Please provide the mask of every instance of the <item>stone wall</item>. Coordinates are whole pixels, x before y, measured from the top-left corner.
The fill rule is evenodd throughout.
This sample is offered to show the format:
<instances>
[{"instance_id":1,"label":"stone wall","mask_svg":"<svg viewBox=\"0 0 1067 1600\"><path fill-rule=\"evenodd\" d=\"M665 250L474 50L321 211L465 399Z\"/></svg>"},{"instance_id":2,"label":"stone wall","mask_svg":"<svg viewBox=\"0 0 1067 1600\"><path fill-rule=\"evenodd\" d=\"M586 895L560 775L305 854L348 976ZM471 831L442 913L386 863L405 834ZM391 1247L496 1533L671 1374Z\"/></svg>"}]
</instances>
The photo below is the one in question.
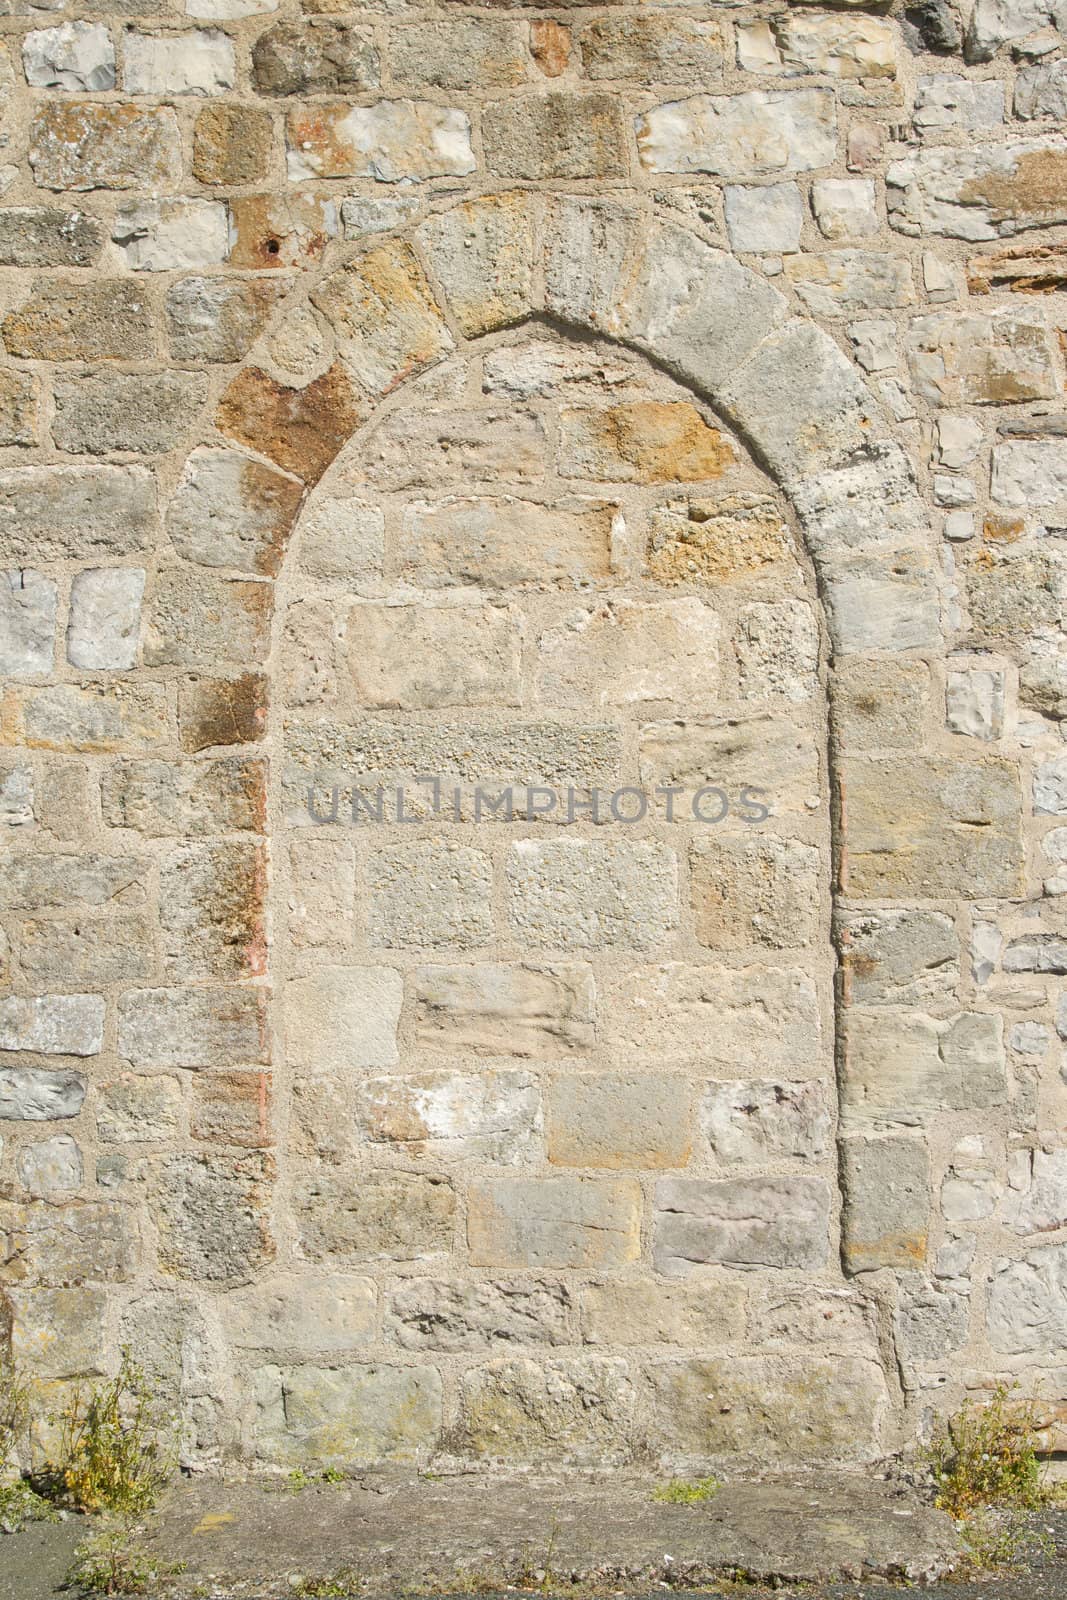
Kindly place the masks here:
<instances>
[{"instance_id":1,"label":"stone wall","mask_svg":"<svg viewBox=\"0 0 1067 1600\"><path fill-rule=\"evenodd\" d=\"M289 0L125 1L109 11L13 0L3 7L0 300L0 823L0 1330L48 1396L133 1349L180 1408L188 1463L283 1466L461 1459L706 1462L869 1460L916 1439L936 1410L1016 1377L1061 1440L1067 1393L1067 999L1064 578L1067 436L1063 365L1067 74L1056 10L1021 0L895 9L785 5L298 7Z\"/></svg>"}]
</instances>

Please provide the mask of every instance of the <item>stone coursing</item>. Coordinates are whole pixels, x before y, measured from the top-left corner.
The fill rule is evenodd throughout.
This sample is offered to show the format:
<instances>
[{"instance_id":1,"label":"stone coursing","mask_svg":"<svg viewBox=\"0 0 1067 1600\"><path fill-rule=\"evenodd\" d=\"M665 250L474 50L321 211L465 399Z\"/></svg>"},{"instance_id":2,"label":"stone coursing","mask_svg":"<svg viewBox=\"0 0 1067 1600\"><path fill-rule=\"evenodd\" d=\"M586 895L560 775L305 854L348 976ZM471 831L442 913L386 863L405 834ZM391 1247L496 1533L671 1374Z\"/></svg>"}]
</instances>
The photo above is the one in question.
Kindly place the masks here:
<instances>
[{"instance_id":1,"label":"stone coursing","mask_svg":"<svg viewBox=\"0 0 1067 1600\"><path fill-rule=\"evenodd\" d=\"M1062 1420L1066 941L1058 914L1067 850L1060 536L1067 510L1061 241L1067 198L1059 13L1023 0L913 11L754 6L374 11L280 0L83 14L61 3L5 19L0 44L0 553L0 828L0 1294L15 1356L51 1384L110 1369L128 1339L182 1412L190 1461L299 1465L458 1457L577 1461L867 1458L916 1436L930 1407L1014 1375ZM638 823L475 815L472 795L413 824L313 825L305 802L425 774L514 786L768 788L771 814L759 826L678 824L663 799Z\"/></svg>"}]
</instances>

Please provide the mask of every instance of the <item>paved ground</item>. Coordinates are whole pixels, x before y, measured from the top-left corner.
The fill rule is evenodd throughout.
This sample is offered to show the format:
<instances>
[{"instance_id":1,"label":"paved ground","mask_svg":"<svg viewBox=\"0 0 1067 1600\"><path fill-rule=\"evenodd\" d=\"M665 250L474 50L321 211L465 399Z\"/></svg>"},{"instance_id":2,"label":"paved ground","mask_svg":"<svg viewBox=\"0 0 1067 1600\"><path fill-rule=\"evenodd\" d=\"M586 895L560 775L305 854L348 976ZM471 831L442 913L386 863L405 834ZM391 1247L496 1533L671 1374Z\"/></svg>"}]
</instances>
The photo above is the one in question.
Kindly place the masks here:
<instances>
[{"instance_id":1,"label":"paved ground","mask_svg":"<svg viewBox=\"0 0 1067 1600\"><path fill-rule=\"evenodd\" d=\"M901 1583L925 1582L929 1600L1067 1600L1067 1511L1052 1511L1036 1519L1053 1548L1033 1551L1019 1570L968 1582L961 1570L953 1526L903 1486L862 1479L779 1479L725 1486L710 1500L691 1507L653 1502L654 1481L630 1473L546 1478L464 1477L430 1480L383 1473L340 1485L315 1485L297 1491L278 1485L180 1482L137 1536L141 1549L162 1559L185 1561L187 1571L166 1586L174 1600L262 1600L352 1589L365 1596L491 1596L502 1589L542 1597L718 1593L758 1600L774 1587L778 1600L900 1600ZM92 1527L89 1519L72 1517L0 1539L0 1600L51 1600L60 1593L75 1545Z\"/></svg>"}]
</instances>

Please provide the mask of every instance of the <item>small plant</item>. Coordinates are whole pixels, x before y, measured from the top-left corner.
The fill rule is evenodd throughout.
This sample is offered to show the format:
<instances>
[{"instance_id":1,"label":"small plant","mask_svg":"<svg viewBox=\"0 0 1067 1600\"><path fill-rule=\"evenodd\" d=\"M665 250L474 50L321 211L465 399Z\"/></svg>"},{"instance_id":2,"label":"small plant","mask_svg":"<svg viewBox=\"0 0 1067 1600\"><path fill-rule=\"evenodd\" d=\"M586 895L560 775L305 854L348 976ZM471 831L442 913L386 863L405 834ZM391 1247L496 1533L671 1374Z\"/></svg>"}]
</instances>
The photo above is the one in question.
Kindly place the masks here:
<instances>
[{"instance_id":1,"label":"small plant","mask_svg":"<svg viewBox=\"0 0 1067 1600\"><path fill-rule=\"evenodd\" d=\"M322 1474L322 1479L325 1483L332 1484L340 1484L346 1481L345 1475L340 1469L333 1467L327 1467Z\"/></svg>"},{"instance_id":2,"label":"small plant","mask_svg":"<svg viewBox=\"0 0 1067 1600\"><path fill-rule=\"evenodd\" d=\"M298 1492L310 1486L312 1480L300 1467L289 1472L286 1482L287 1487L294 1492Z\"/></svg>"},{"instance_id":3,"label":"small plant","mask_svg":"<svg viewBox=\"0 0 1067 1600\"><path fill-rule=\"evenodd\" d=\"M1003 1384L997 1386L988 1404L978 1405L968 1399L954 1417L939 1427L925 1453L937 1489L936 1504L957 1520L966 1519L982 1506L1009 1506L1024 1510L1037 1509L1045 1500L1041 1466L1037 1457L1038 1421L1035 1406L1012 1399L1013 1391Z\"/></svg>"},{"instance_id":4,"label":"small plant","mask_svg":"<svg viewBox=\"0 0 1067 1600\"><path fill-rule=\"evenodd\" d=\"M56 1512L18 1473L17 1450L20 1437L29 1423L32 1392L30 1383L20 1377L13 1365L0 1360L0 1532L9 1533L18 1531L25 1522L39 1520L56 1520Z\"/></svg>"},{"instance_id":5,"label":"small plant","mask_svg":"<svg viewBox=\"0 0 1067 1600\"><path fill-rule=\"evenodd\" d=\"M693 1505L702 1503L712 1498L721 1486L719 1480L712 1475L695 1480L674 1479L653 1491L652 1498L656 1502L672 1504Z\"/></svg>"},{"instance_id":6,"label":"small plant","mask_svg":"<svg viewBox=\"0 0 1067 1600\"><path fill-rule=\"evenodd\" d=\"M343 1569L334 1575L321 1577L303 1577L294 1586L294 1593L302 1600L345 1600L359 1591L359 1580L357 1575L349 1569Z\"/></svg>"},{"instance_id":7,"label":"small plant","mask_svg":"<svg viewBox=\"0 0 1067 1600\"><path fill-rule=\"evenodd\" d=\"M61 1427L60 1460L54 1474L60 1489L75 1507L88 1512L104 1511L131 1516L153 1507L174 1468L174 1418L161 1411L145 1376L124 1350L117 1376L87 1392L79 1387L59 1419Z\"/></svg>"},{"instance_id":8,"label":"small plant","mask_svg":"<svg viewBox=\"0 0 1067 1600\"><path fill-rule=\"evenodd\" d=\"M148 1588L185 1571L185 1563L164 1562L139 1549L125 1520L119 1520L76 1546L72 1564L67 1575L67 1585L107 1596L144 1594Z\"/></svg>"}]
</instances>

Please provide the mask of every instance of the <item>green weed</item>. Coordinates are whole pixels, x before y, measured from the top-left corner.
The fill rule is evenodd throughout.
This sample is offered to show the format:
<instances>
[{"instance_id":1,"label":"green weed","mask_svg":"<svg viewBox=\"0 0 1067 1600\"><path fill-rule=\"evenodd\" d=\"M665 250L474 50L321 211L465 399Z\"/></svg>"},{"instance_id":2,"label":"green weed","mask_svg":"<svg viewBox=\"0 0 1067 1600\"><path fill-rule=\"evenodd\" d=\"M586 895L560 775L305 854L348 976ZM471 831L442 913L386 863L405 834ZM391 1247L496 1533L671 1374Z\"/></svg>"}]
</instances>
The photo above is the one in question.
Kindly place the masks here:
<instances>
[{"instance_id":1,"label":"green weed","mask_svg":"<svg viewBox=\"0 0 1067 1600\"><path fill-rule=\"evenodd\" d=\"M652 1498L655 1502L683 1505L693 1505L702 1503L712 1498L721 1486L720 1481L713 1476L708 1476L695 1480L674 1479L653 1491Z\"/></svg>"},{"instance_id":2,"label":"green weed","mask_svg":"<svg viewBox=\"0 0 1067 1600\"><path fill-rule=\"evenodd\" d=\"M89 1390L78 1387L58 1419L61 1428L59 1460L52 1472L60 1491L78 1510L135 1515L153 1507L175 1466L174 1418L160 1408L146 1377L124 1350L117 1376Z\"/></svg>"}]
</instances>

